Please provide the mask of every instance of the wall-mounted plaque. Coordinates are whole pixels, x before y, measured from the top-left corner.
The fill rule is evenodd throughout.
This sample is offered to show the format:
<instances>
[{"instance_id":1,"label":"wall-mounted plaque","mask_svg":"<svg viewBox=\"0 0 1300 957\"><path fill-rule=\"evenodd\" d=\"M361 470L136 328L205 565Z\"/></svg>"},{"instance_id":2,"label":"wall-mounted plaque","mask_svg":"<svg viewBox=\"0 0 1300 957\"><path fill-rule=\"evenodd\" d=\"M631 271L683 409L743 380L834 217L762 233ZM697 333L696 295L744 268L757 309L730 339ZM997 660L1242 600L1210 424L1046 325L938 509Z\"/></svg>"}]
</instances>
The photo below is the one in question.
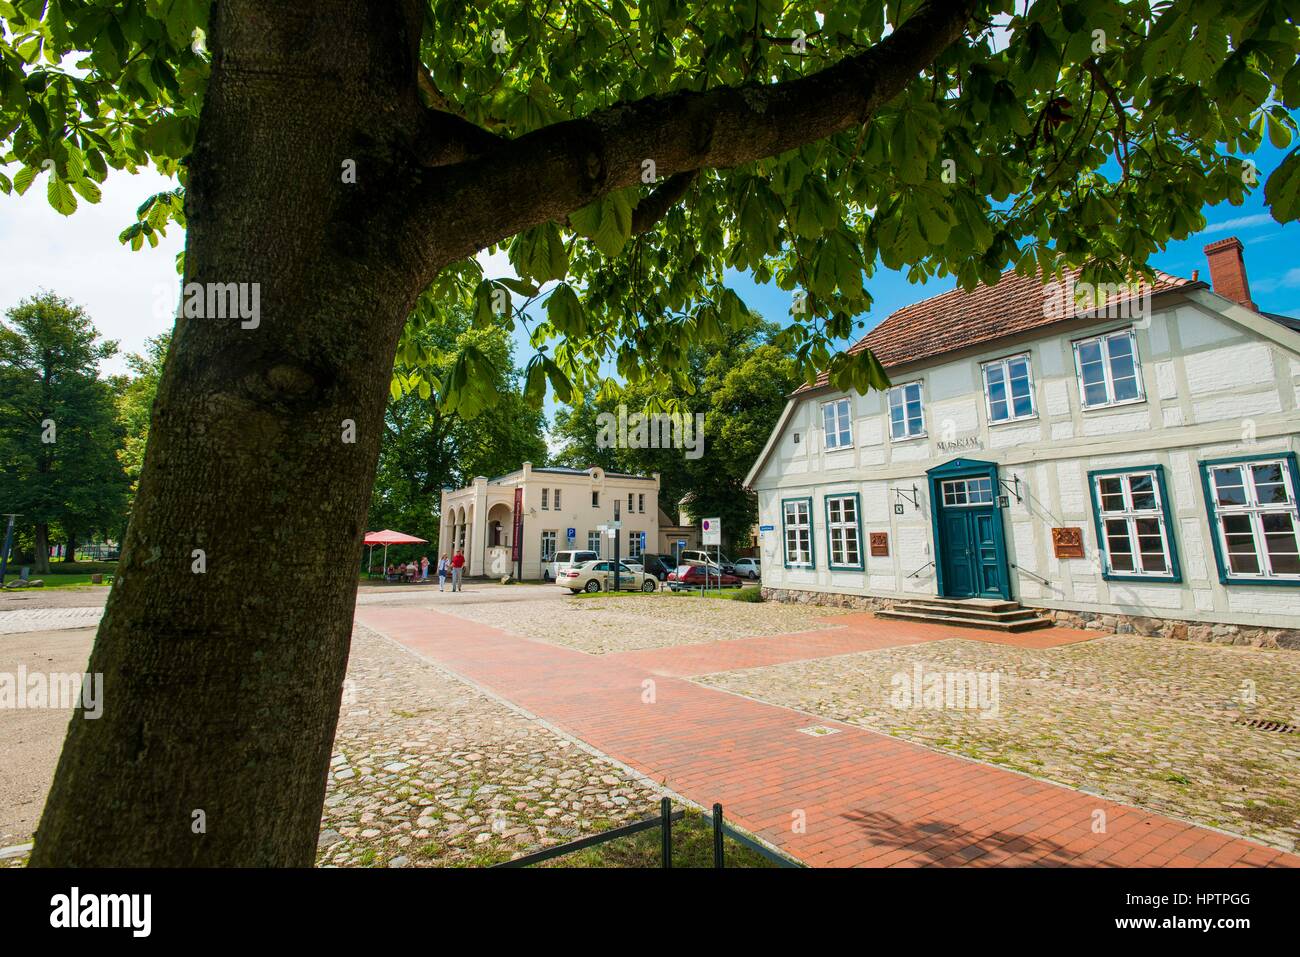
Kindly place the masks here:
<instances>
[{"instance_id":1,"label":"wall-mounted plaque","mask_svg":"<svg viewBox=\"0 0 1300 957\"><path fill-rule=\"evenodd\" d=\"M1059 559L1075 559L1084 557L1084 551L1082 529L1077 527L1059 527L1052 529L1052 538L1055 557Z\"/></svg>"},{"instance_id":2,"label":"wall-mounted plaque","mask_svg":"<svg viewBox=\"0 0 1300 957\"><path fill-rule=\"evenodd\" d=\"M869 539L870 555L874 557L884 557L889 555L888 532L870 532Z\"/></svg>"}]
</instances>

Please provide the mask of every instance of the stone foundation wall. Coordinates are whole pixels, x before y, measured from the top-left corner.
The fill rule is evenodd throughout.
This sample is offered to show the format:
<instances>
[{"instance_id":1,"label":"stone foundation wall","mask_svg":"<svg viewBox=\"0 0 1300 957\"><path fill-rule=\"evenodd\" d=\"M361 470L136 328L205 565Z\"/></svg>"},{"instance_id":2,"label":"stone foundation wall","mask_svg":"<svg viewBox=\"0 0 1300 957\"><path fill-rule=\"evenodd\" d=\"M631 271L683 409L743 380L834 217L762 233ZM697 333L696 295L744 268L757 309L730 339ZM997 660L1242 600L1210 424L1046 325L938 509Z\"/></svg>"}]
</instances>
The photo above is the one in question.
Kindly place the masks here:
<instances>
[{"instance_id":1,"label":"stone foundation wall","mask_svg":"<svg viewBox=\"0 0 1300 957\"><path fill-rule=\"evenodd\" d=\"M1300 650L1300 629L1287 629L1169 619L1098 612L1082 612L1059 610L1026 605L1037 609L1042 615L1060 626L1122 634L1131 634L1227 645ZM899 599L803 590L762 587L764 600L873 611L890 609Z\"/></svg>"},{"instance_id":2,"label":"stone foundation wall","mask_svg":"<svg viewBox=\"0 0 1300 957\"><path fill-rule=\"evenodd\" d=\"M848 608L871 611L891 609L897 599L858 595L793 589L771 588L764 586L760 589L765 600L839 608Z\"/></svg>"},{"instance_id":3,"label":"stone foundation wall","mask_svg":"<svg viewBox=\"0 0 1300 957\"><path fill-rule=\"evenodd\" d=\"M1061 626L1103 631L1118 634L1135 634L1180 640L1229 645L1300 650L1300 629L1287 629L1220 623L1200 622L1097 612L1082 612L1048 609L1039 609L1041 614Z\"/></svg>"}]
</instances>

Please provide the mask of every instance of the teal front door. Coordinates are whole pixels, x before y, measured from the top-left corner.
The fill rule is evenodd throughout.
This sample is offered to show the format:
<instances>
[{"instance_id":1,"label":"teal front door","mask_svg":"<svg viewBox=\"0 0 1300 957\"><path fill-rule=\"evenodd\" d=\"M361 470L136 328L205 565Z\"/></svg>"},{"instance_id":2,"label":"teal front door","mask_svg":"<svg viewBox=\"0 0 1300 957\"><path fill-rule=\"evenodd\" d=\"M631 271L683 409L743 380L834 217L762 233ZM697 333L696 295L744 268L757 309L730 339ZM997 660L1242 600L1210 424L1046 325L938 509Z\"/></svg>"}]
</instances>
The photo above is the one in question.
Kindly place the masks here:
<instances>
[{"instance_id":1,"label":"teal front door","mask_svg":"<svg viewBox=\"0 0 1300 957\"><path fill-rule=\"evenodd\" d=\"M997 467L994 463L959 458L928 471L934 514L935 556L938 592L941 597L1010 599L1007 556L1000 509L997 499L998 486Z\"/></svg>"},{"instance_id":2,"label":"teal front door","mask_svg":"<svg viewBox=\"0 0 1300 957\"><path fill-rule=\"evenodd\" d=\"M962 598L967 597L999 598L1003 595L1002 562L995 527L998 517L993 508L966 507L962 508L944 508L941 520L941 535L940 556L944 564L944 597Z\"/></svg>"}]
</instances>

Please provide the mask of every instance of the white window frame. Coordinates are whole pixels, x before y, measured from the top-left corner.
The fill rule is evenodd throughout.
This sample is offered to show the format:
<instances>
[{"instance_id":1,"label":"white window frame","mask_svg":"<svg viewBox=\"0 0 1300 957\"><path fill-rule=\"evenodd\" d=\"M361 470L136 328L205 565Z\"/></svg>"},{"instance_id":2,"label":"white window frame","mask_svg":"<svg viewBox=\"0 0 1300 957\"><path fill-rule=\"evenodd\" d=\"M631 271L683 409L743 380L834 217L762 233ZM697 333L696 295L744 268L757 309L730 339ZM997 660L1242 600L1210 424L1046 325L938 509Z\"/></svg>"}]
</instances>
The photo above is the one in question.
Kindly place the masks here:
<instances>
[{"instance_id":1,"label":"white window frame","mask_svg":"<svg viewBox=\"0 0 1300 957\"><path fill-rule=\"evenodd\" d=\"M926 437L924 401L924 384L922 379L891 386L888 394L887 411L890 438L892 442L900 442ZM920 408L920 428L914 432L909 431L909 421L907 413L907 390L915 387L917 391L917 401ZM893 412L897 397L903 411L902 425L904 430L903 435L895 435Z\"/></svg>"},{"instance_id":2,"label":"white window frame","mask_svg":"<svg viewBox=\"0 0 1300 957\"><path fill-rule=\"evenodd\" d=\"M542 562L548 562L553 561L558 549L558 530L544 530L541 534L541 538ZM547 547L549 539L550 548L549 553Z\"/></svg>"},{"instance_id":3,"label":"white window frame","mask_svg":"<svg viewBox=\"0 0 1300 957\"><path fill-rule=\"evenodd\" d=\"M852 425L852 405L849 398L845 397L829 401L821 404L822 422L824 437L824 446L826 450L836 450L853 447ZM828 423L828 415L832 421ZM827 426L833 424L833 428Z\"/></svg>"},{"instance_id":4,"label":"white window frame","mask_svg":"<svg viewBox=\"0 0 1300 957\"><path fill-rule=\"evenodd\" d=\"M549 489L545 487L541 489L541 510L549 510Z\"/></svg>"},{"instance_id":5,"label":"white window frame","mask_svg":"<svg viewBox=\"0 0 1300 957\"><path fill-rule=\"evenodd\" d=\"M799 498L782 501L783 521L783 541L785 565L792 568L809 568L814 567L815 556L813 551L812 534L812 498ZM791 560L791 533L794 533L794 553L797 560ZM804 520L799 521L799 512L802 507ZM798 560L798 555L807 555L806 560Z\"/></svg>"},{"instance_id":6,"label":"white window frame","mask_svg":"<svg viewBox=\"0 0 1300 957\"><path fill-rule=\"evenodd\" d=\"M974 476L967 478L947 479L940 482L940 498L944 508L989 507L996 505L997 490L989 476ZM972 490L989 493L986 501L982 496L978 500L974 500Z\"/></svg>"},{"instance_id":7,"label":"white window frame","mask_svg":"<svg viewBox=\"0 0 1300 957\"><path fill-rule=\"evenodd\" d=\"M1214 518L1214 533L1217 538L1222 558L1224 574L1228 582L1243 582L1258 581L1285 582L1300 581L1300 574L1277 573L1273 571L1272 558L1265 544L1262 516L1271 513L1290 514L1292 522L1292 531L1300 550L1300 512L1292 473L1287 457L1262 457L1245 461L1207 464L1209 492L1211 497L1209 504ZM1225 514L1231 516L1245 516L1249 520L1256 561L1261 571L1254 574L1233 571L1223 518ZM1277 464L1280 470L1288 500L1288 504L1259 503L1253 467ZM1243 505L1221 505L1218 500L1217 471L1237 469L1242 477L1242 487L1248 501Z\"/></svg>"},{"instance_id":8,"label":"white window frame","mask_svg":"<svg viewBox=\"0 0 1300 957\"><path fill-rule=\"evenodd\" d=\"M1093 476L1093 495L1096 503L1101 550L1104 556L1105 573L1111 577L1168 579L1175 576L1174 556L1166 519L1165 503L1159 474L1153 469L1136 469L1126 472L1112 472ZM1164 566L1163 570L1147 570L1143 567L1142 552L1137 526L1138 520L1155 520L1160 534ZM1107 526L1108 521L1124 521L1129 544L1129 555L1135 567L1129 569L1116 569L1113 563L1113 550ZM1132 483L1136 477L1146 477L1150 479L1154 504L1152 508L1138 508L1134 503ZM1107 510L1101 484L1107 480L1119 480L1124 506L1119 510Z\"/></svg>"},{"instance_id":9,"label":"white window frame","mask_svg":"<svg viewBox=\"0 0 1300 957\"><path fill-rule=\"evenodd\" d=\"M1038 415L1031 357L1030 352L1025 352L982 363L982 373L986 403L986 412L990 426L1035 419ZM1023 361L1028 381L1030 412L1018 416L1014 411L1014 397L1012 393L1010 367L1012 362ZM1009 416L1003 418L995 418L989 373L992 368L1000 368L1006 390L1005 402Z\"/></svg>"},{"instance_id":10,"label":"white window frame","mask_svg":"<svg viewBox=\"0 0 1300 957\"><path fill-rule=\"evenodd\" d=\"M592 496L592 508L600 508L600 492L597 490L593 490L591 494Z\"/></svg>"},{"instance_id":11,"label":"white window frame","mask_svg":"<svg viewBox=\"0 0 1300 957\"><path fill-rule=\"evenodd\" d=\"M631 559L639 557L642 553L640 542L641 531L629 531L627 559Z\"/></svg>"},{"instance_id":12,"label":"white window frame","mask_svg":"<svg viewBox=\"0 0 1300 957\"><path fill-rule=\"evenodd\" d=\"M586 551L594 551L598 557L603 554L602 543L604 537L601 532L588 530ZM593 541L596 543L593 548Z\"/></svg>"},{"instance_id":13,"label":"white window frame","mask_svg":"<svg viewBox=\"0 0 1300 957\"><path fill-rule=\"evenodd\" d=\"M1089 411L1141 403L1146 401L1144 380L1136 335L1132 327L1081 338L1072 343L1073 348L1080 406L1082 410ZM1130 342L1137 396L1116 401L1111 355L1109 341L1126 336ZM1093 342L1101 344L1103 379L1106 391L1106 401L1088 404L1080 348Z\"/></svg>"},{"instance_id":14,"label":"white window frame","mask_svg":"<svg viewBox=\"0 0 1300 957\"><path fill-rule=\"evenodd\" d=\"M645 493L638 493L638 513L644 513L645 509Z\"/></svg>"},{"instance_id":15,"label":"white window frame","mask_svg":"<svg viewBox=\"0 0 1300 957\"><path fill-rule=\"evenodd\" d=\"M553 497L553 509L557 511L561 509L561 489L555 487Z\"/></svg>"},{"instance_id":16,"label":"white window frame","mask_svg":"<svg viewBox=\"0 0 1300 957\"><path fill-rule=\"evenodd\" d=\"M828 569L859 570L864 569L861 533L860 495L850 494L827 495L825 499L828 535ZM844 502L852 504L853 517L851 521L845 519ZM851 561L848 554L848 547L850 543L850 532L854 555ZM835 507L838 503L839 509L839 519L835 518ZM837 547L843 557L837 559Z\"/></svg>"}]
</instances>

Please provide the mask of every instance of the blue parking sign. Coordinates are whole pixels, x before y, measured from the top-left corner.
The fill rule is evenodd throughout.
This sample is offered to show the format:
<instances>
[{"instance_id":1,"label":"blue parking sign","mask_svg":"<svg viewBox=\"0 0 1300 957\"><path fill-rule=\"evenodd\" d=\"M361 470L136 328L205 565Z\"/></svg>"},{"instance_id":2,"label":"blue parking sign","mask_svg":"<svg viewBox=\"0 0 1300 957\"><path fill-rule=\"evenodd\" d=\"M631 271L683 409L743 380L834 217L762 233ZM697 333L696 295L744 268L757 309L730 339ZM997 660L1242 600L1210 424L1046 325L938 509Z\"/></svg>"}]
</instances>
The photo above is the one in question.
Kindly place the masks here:
<instances>
[{"instance_id":1,"label":"blue parking sign","mask_svg":"<svg viewBox=\"0 0 1300 957\"><path fill-rule=\"evenodd\" d=\"M567 538L571 543L576 537L576 528L571 527L567 529Z\"/></svg>"}]
</instances>

